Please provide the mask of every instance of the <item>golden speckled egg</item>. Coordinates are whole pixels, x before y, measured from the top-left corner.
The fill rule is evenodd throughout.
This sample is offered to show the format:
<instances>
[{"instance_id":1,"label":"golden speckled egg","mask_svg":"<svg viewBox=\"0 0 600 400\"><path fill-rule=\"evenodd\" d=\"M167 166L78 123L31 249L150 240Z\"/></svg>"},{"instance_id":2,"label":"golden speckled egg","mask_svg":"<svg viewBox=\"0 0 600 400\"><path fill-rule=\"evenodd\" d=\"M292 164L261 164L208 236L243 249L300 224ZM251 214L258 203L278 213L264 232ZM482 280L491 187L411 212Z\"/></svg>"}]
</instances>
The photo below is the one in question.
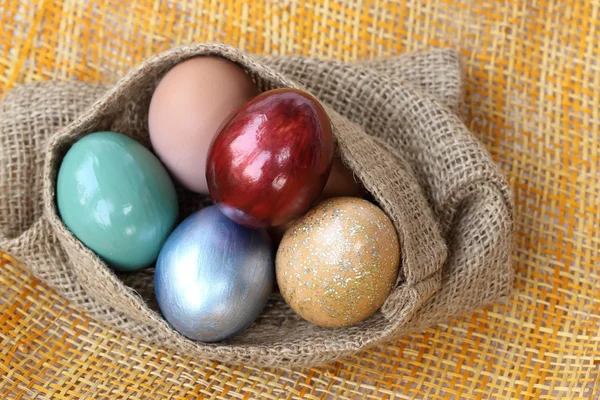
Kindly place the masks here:
<instances>
[{"instance_id":1,"label":"golden speckled egg","mask_svg":"<svg viewBox=\"0 0 600 400\"><path fill-rule=\"evenodd\" d=\"M400 251L398 238L393 223L378 207L363 199L351 197L338 197L323 201L301 218L285 233L276 254L276 275L279 288L285 300L301 317L314 324L327 327L342 327L355 324L369 317L381 307L395 284L400 264Z\"/></svg>"}]
</instances>

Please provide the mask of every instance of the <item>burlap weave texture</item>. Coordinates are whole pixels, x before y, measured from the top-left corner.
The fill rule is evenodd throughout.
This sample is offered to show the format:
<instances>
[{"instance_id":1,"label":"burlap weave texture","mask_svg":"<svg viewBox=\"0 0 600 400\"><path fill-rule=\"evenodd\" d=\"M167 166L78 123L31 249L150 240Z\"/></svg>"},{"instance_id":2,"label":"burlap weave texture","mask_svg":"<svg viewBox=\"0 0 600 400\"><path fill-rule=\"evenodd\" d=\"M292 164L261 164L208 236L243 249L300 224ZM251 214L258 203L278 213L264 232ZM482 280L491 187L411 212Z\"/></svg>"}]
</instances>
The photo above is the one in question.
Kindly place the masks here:
<instances>
[{"instance_id":1,"label":"burlap weave texture","mask_svg":"<svg viewBox=\"0 0 600 400\"><path fill-rule=\"evenodd\" d=\"M0 218L12 221L4 231L0 246L19 257L39 275L80 308L122 330L200 357L260 365L312 364L343 357L376 342L431 325L506 296L513 280L508 262L512 236L511 196L503 177L479 142L470 134L458 116L462 99L462 77L458 55L450 50L438 50L356 65L296 57L251 57L223 45L196 45L181 48L156 56L132 71L113 88L95 87L79 84L44 84L20 88L5 97L0 108L0 138L9 149L19 145L27 151L6 153L11 156L0 159L2 192ZM357 326L341 330L320 329L301 321L276 295L256 324L239 337L218 345L197 344L180 337L153 311L151 271L117 277L65 230L56 215L53 192L56 169L68 146L84 134L103 129L119 130L148 145L146 112L151 93L160 76L174 64L189 57L209 53L224 56L245 66L262 90L283 86L306 87L328 107L341 156L396 224L402 246L402 278L379 314ZM184 215L207 201L180 190Z\"/></svg>"}]
</instances>

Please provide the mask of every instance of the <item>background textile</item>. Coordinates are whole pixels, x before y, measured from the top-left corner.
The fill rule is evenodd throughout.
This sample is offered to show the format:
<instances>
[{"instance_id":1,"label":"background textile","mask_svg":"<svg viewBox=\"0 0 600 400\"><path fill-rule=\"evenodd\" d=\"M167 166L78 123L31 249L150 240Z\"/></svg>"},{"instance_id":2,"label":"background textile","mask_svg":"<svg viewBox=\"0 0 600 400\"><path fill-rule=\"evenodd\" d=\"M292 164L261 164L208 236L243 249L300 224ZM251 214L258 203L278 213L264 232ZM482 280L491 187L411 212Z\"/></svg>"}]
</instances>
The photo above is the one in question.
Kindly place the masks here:
<instances>
[{"instance_id":1,"label":"background textile","mask_svg":"<svg viewBox=\"0 0 600 400\"><path fill-rule=\"evenodd\" d=\"M345 61L370 59L433 46L456 48L464 57L466 90L464 120L488 148L496 162L509 174L516 205L516 241L513 253L517 288L508 302L488 308L322 368L288 370L245 368L195 359L144 344L91 321L34 278L25 267L4 255L0 272L0 392L12 397L51 397L144 398L153 390L160 397L184 398L204 394L217 398L295 397L380 398L597 398L600 332L599 268L600 236L600 156L600 64L599 2L467 2L431 0L427 1L277 2L156 2L150 1L80 3L71 1L8 2L0 6L3 31L0 41L0 84L2 92L22 82L53 79L111 83L145 58L176 45L201 41L222 41L253 53L303 55Z\"/></svg>"}]
</instances>

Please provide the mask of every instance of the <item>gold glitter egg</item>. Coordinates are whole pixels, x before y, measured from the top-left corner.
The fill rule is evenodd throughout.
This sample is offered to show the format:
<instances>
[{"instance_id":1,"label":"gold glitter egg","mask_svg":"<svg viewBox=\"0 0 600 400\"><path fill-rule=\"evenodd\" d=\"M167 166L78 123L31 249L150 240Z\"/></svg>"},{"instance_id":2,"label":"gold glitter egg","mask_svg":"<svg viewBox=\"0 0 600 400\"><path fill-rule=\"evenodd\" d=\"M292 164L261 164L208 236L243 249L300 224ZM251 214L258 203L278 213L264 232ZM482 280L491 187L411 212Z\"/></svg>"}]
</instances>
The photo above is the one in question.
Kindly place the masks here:
<instances>
[{"instance_id":1,"label":"gold glitter egg","mask_svg":"<svg viewBox=\"0 0 600 400\"><path fill-rule=\"evenodd\" d=\"M383 304L396 282L400 261L399 241L393 224L381 209L366 200L352 197L338 197L323 201L294 223L286 232L279 246L276 257L276 277L282 296L295 312L311 323L326 327L341 327L353 325L373 315Z\"/></svg>"}]
</instances>

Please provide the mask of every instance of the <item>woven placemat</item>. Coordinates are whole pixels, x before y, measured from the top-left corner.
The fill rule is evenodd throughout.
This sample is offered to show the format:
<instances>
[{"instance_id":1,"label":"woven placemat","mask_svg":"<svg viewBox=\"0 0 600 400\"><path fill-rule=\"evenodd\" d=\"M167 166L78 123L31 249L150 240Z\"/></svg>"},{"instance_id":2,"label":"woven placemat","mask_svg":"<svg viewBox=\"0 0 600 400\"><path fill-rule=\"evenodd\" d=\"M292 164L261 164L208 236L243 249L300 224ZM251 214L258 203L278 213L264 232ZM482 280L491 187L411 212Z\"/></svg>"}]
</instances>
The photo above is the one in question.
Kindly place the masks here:
<instances>
[{"instance_id":1,"label":"woven placemat","mask_svg":"<svg viewBox=\"0 0 600 400\"><path fill-rule=\"evenodd\" d=\"M0 398L104 398L108 399L195 398L201 395L214 399L289 398L416 398L439 399L459 398L594 399L600 397L600 146L600 63L600 2L579 1L567 5L559 0L530 2L512 0L500 3L436 0L384 2L372 0L343 2L326 1L178 2L137 1L79 2L55 0L43 2L25 1L4 2L0 19L4 32L0 40L0 92L23 82L53 79L75 79L93 82L112 82L145 58L176 45L198 41L223 41L249 52L268 54L299 54L350 61L380 57L431 46L457 48L464 56L466 71L465 121L491 152L496 162L510 175L516 209L516 240L513 256L516 273L516 291L507 302L323 367L310 369L257 369L199 360L147 345L95 322L75 310L9 256L2 254L0 264Z\"/></svg>"}]
</instances>

